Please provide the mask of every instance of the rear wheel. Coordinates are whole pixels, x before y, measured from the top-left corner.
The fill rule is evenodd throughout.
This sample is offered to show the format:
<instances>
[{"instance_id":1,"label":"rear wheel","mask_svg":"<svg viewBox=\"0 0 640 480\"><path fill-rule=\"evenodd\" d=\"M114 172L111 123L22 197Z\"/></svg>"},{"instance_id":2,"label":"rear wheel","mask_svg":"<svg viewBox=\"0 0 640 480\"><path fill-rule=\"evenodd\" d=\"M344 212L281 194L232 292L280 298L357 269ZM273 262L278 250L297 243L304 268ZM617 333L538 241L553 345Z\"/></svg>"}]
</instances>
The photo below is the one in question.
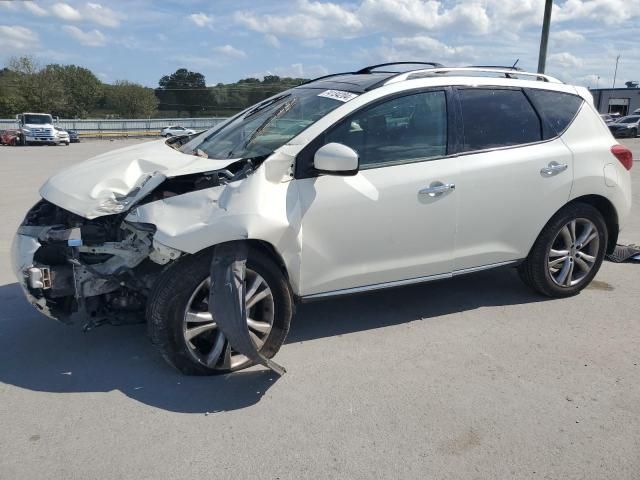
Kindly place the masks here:
<instances>
[{"instance_id":1,"label":"rear wheel","mask_svg":"<svg viewBox=\"0 0 640 480\"><path fill-rule=\"evenodd\" d=\"M588 285L597 273L604 258L608 235L606 224L600 212L591 205L578 203L567 206L557 213L546 225L536 241L528 257L519 268L520 276L526 284L536 291L546 296L560 298L575 295Z\"/></svg>"},{"instance_id":2,"label":"rear wheel","mask_svg":"<svg viewBox=\"0 0 640 480\"><path fill-rule=\"evenodd\" d=\"M191 375L208 375L228 372L244 368L251 364L248 359L231 348L223 333L218 330L208 307L212 250L181 258L162 274L157 281L149 298L147 308L147 319L151 340L168 362L184 374ZM288 284L282 272L273 260L260 252L250 249L247 260L246 281L246 292L247 326L257 348L267 357L272 358L282 345L288 332L292 314L292 300Z\"/></svg>"}]
</instances>

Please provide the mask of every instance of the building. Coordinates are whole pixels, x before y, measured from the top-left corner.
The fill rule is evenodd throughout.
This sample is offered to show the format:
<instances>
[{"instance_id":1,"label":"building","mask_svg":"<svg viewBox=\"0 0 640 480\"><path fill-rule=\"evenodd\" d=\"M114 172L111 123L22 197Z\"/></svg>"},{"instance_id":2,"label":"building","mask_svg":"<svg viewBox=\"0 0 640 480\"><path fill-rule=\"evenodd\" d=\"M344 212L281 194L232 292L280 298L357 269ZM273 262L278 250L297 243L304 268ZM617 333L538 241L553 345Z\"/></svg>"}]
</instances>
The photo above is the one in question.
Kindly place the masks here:
<instances>
[{"instance_id":1,"label":"building","mask_svg":"<svg viewBox=\"0 0 640 480\"><path fill-rule=\"evenodd\" d=\"M618 113L622 116L631 114L640 108L640 88L638 88L636 82L627 82L632 86L628 88L611 88L591 89L590 91L594 98L594 104L600 113Z\"/></svg>"}]
</instances>

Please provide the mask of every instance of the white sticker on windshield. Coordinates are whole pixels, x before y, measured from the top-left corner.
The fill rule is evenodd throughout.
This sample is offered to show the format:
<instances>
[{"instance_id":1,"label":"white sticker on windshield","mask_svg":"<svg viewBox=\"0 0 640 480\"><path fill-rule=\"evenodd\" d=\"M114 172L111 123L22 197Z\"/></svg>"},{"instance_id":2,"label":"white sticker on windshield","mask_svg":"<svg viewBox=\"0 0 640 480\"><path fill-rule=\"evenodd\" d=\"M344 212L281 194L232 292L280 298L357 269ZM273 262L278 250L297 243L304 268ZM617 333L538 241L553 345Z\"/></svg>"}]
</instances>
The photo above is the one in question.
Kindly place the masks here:
<instances>
[{"instance_id":1,"label":"white sticker on windshield","mask_svg":"<svg viewBox=\"0 0 640 480\"><path fill-rule=\"evenodd\" d=\"M358 96L357 94L351 92L336 90L327 90L317 95L321 97L331 98L343 102L347 102Z\"/></svg>"}]
</instances>

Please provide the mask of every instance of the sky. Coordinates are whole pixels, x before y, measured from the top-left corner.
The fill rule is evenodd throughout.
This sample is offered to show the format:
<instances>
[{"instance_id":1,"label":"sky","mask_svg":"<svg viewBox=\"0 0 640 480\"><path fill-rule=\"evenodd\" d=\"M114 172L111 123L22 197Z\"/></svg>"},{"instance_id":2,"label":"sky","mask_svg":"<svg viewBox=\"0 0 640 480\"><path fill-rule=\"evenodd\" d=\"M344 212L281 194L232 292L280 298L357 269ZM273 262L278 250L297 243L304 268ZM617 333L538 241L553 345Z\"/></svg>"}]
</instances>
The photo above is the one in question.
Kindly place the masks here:
<instances>
[{"instance_id":1,"label":"sky","mask_svg":"<svg viewBox=\"0 0 640 480\"><path fill-rule=\"evenodd\" d=\"M352 71L368 65L390 61L433 61L448 65L512 65L518 58L520 67L532 71L536 69L544 0L332 0L153 0L43 1L0 0L0 67L12 56L33 55L40 64L54 63L75 64L89 68L103 81L128 80L155 87L160 77L182 67L203 73L208 85L233 82L242 78L274 75L312 78L329 73ZM612 86L616 56L620 55L616 86L623 87L626 80L640 80L640 0L555 0L554 5L546 72L567 82L593 87Z\"/></svg>"}]
</instances>

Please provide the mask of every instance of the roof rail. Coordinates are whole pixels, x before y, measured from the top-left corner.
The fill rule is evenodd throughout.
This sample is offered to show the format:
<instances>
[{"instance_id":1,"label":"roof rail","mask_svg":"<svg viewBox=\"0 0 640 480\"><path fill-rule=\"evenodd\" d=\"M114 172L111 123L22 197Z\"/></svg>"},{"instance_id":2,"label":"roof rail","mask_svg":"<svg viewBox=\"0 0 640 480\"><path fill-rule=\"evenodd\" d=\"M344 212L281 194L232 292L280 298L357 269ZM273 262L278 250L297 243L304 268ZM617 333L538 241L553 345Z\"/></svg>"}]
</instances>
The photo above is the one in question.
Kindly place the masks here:
<instances>
[{"instance_id":1,"label":"roof rail","mask_svg":"<svg viewBox=\"0 0 640 480\"><path fill-rule=\"evenodd\" d=\"M520 71L524 71L524 70L518 67L514 66L509 66L489 65L470 65L463 68L469 68L490 69L498 69L509 70Z\"/></svg>"},{"instance_id":2,"label":"roof rail","mask_svg":"<svg viewBox=\"0 0 640 480\"><path fill-rule=\"evenodd\" d=\"M441 68L436 68L416 70L401 73L390 78L383 82L385 85L407 80L412 78L418 78L430 75L453 73L491 73L504 75L505 78L513 78L519 76L528 76L537 78L545 82L556 83L564 83L557 79L557 78L538 73L527 72L515 69L511 67L506 68L480 67L445 67Z\"/></svg>"},{"instance_id":3,"label":"roof rail","mask_svg":"<svg viewBox=\"0 0 640 480\"><path fill-rule=\"evenodd\" d=\"M434 68L445 67L442 64L434 62L408 62L404 61L402 62L392 62L374 65L365 67L353 73L356 74L367 74L372 73L373 70L381 67L397 65L429 65Z\"/></svg>"},{"instance_id":4,"label":"roof rail","mask_svg":"<svg viewBox=\"0 0 640 480\"><path fill-rule=\"evenodd\" d=\"M332 77L344 75L352 75L355 73L353 72L340 72L342 73L337 73L329 74L318 77L311 79L308 80L300 84L296 85L297 87L300 86L304 85L320 80Z\"/></svg>"},{"instance_id":5,"label":"roof rail","mask_svg":"<svg viewBox=\"0 0 640 480\"><path fill-rule=\"evenodd\" d=\"M347 75L366 74L371 74L375 69L386 66L399 65L429 65L435 68L440 68L445 66L441 64L434 62L392 62L369 66L368 66L354 72L347 72L335 73L322 76L308 80L296 86L301 86L313 82L320 80L337 76ZM388 73L396 73L394 72L385 72Z\"/></svg>"}]
</instances>

